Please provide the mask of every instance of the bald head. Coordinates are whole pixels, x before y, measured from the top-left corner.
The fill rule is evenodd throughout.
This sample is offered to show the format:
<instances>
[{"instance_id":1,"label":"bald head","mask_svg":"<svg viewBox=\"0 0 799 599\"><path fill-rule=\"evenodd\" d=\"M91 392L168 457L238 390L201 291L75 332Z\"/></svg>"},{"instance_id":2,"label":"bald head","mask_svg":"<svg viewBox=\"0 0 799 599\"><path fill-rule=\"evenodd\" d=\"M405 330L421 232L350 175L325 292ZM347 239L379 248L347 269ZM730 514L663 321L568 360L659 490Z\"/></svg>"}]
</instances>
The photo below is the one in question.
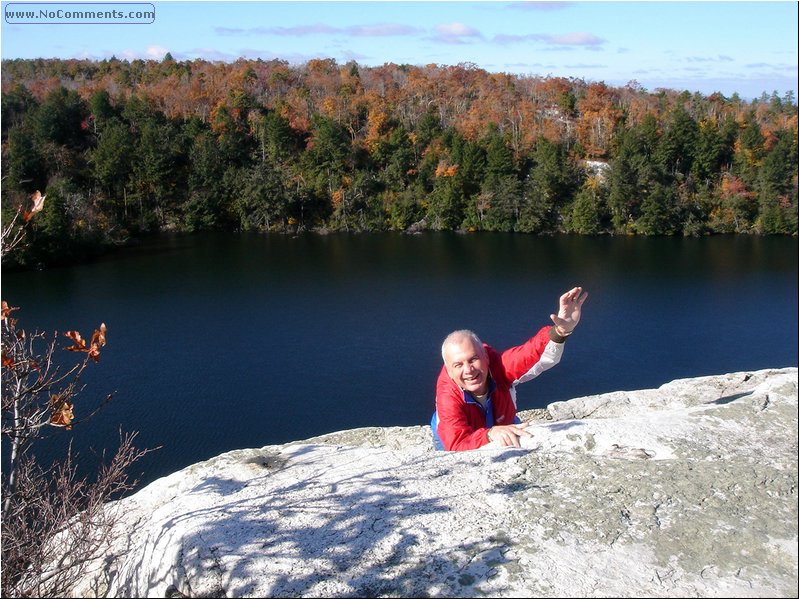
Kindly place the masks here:
<instances>
[{"instance_id":1,"label":"bald head","mask_svg":"<svg viewBox=\"0 0 799 599\"><path fill-rule=\"evenodd\" d=\"M451 379L463 389L477 395L482 395L487 392L489 370L487 353L483 344L474 332L467 330L458 330L450 334L444 341L442 345L442 355L447 373Z\"/></svg>"},{"instance_id":2,"label":"bald head","mask_svg":"<svg viewBox=\"0 0 799 599\"><path fill-rule=\"evenodd\" d=\"M448 349L452 346L460 346L466 341L470 341L476 350L485 356L485 349L482 342L479 338L473 331L466 329L453 331L446 337L442 344L442 357L445 363L449 362L447 359Z\"/></svg>"}]
</instances>

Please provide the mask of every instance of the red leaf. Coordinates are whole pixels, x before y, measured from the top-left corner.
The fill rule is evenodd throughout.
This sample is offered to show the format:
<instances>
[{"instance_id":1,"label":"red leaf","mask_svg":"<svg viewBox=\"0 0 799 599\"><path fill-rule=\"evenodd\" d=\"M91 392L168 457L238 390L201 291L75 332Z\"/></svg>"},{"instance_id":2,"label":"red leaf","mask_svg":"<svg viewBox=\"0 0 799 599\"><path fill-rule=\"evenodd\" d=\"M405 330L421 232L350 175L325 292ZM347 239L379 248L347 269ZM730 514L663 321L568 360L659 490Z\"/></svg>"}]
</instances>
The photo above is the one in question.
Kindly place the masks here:
<instances>
[{"instance_id":1,"label":"red leaf","mask_svg":"<svg viewBox=\"0 0 799 599\"><path fill-rule=\"evenodd\" d=\"M83 339L78 331L68 331L63 334L73 340L74 344L70 347L65 348L72 351L86 352L95 362L99 362L100 348L106 344L106 326L103 322L94 332L87 348L86 340Z\"/></svg>"},{"instance_id":2,"label":"red leaf","mask_svg":"<svg viewBox=\"0 0 799 599\"><path fill-rule=\"evenodd\" d=\"M67 430L71 430L71 423L74 417L73 410L73 405L70 401L62 400L56 395L52 395L50 403L53 410L49 420L50 425L58 427L63 427Z\"/></svg>"},{"instance_id":3,"label":"red leaf","mask_svg":"<svg viewBox=\"0 0 799 599\"><path fill-rule=\"evenodd\" d=\"M44 205L44 201L46 196L41 194L39 190L36 190L31 196L31 198L33 205L30 211L25 211L23 214L23 218L26 222L30 220L34 215L42 210Z\"/></svg>"},{"instance_id":4,"label":"red leaf","mask_svg":"<svg viewBox=\"0 0 799 599\"><path fill-rule=\"evenodd\" d=\"M99 358L100 348L106 344L106 325L102 323L99 330L95 330L93 334L88 352L95 362L99 362Z\"/></svg>"},{"instance_id":5,"label":"red leaf","mask_svg":"<svg viewBox=\"0 0 799 599\"><path fill-rule=\"evenodd\" d=\"M2 299L0 311L1 315L0 321L5 321L10 313L19 309L18 307L10 307L6 301Z\"/></svg>"},{"instance_id":6,"label":"red leaf","mask_svg":"<svg viewBox=\"0 0 799 599\"><path fill-rule=\"evenodd\" d=\"M74 341L74 345L66 348L70 351L87 351L86 344L78 331L68 331L63 334Z\"/></svg>"}]
</instances>

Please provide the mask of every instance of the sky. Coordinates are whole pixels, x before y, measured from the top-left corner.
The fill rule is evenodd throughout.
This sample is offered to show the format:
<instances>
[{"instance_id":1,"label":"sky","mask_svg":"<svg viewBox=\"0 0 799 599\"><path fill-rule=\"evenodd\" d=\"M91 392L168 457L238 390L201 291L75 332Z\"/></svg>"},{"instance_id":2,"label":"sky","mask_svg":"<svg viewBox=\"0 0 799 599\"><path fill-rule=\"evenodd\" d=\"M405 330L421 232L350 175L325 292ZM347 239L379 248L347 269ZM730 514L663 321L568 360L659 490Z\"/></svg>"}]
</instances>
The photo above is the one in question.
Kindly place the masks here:
<instances>
[{"instance_id":1,"label":"sky","mask_svg":"<svg viewBox=\"0 0 799 599\"><path fill-rule=\"evenodd\" d=\"M77 2L42 3L26 2L3 2L0 54L3 59L21 58L162 59L168 51L177 60L201 59L230 62L240 58L282 59L297 65L314 58L332 58L341 64L352 61L371 67L388 63L419 65L471 63L488 71L538 76L568 77L622 87L633 80L648 91L665 88L710 94L714 92L750 99L776 91L780 96L797 91L797 1L564 2L466 1L260 1L226 2L178 0L166 2L101 2L92 8ZM65 14L90 9L155 12L134 22L105 22L82 24ZM14 17L11 11L29 11L37 8L57 11L48 24L38 18Z\"/></svg>"}]
</instances>

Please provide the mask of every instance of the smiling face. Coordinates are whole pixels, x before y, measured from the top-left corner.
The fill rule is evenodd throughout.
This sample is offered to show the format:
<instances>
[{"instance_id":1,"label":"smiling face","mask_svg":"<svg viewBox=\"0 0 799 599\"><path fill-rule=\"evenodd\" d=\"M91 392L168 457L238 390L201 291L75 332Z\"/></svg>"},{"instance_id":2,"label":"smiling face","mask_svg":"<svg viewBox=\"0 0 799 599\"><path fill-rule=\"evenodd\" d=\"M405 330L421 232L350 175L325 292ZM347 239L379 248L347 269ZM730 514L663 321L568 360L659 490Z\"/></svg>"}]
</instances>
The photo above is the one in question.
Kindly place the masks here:
<instances>
[{"instance_id":1,"label":"smiling face","mask_svg":"<svg viewBox=\"0 0 799 599\"><path fill-rule=\"evenodd\" d=\"M475 343L471 338L466 336L449 340L445 345L442 352L447 372L451 379L463 389L475 395L482 395L486 393L488 384L488 358L484 347Z\"/></svg>"}]
</instances>

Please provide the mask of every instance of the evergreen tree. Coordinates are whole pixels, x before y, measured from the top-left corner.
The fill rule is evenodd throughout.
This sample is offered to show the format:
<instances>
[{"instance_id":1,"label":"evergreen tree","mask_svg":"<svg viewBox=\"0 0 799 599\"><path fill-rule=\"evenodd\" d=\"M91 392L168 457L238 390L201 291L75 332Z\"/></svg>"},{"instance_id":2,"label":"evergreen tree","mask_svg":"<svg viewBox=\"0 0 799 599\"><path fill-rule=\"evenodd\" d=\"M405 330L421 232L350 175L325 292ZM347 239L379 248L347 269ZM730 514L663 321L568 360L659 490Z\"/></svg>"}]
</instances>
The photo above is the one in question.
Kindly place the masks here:
<instances>
[{"instance_id":1,"label":"evergreen tree","mask_svg":"<svg viewBox=\"0 0 799 599\"><path fill-rule=\"evenodd\" d=\"M757 182L759 167L765 152L764 145L764 138L753 111L749 111L739 132L738 143L733 162L733 173L740 178L750 187L754 187Z\"/></svg>"},{"instance_id":2,"label":"evergreen tree","mask_svg":"<svg viewBox=\"0 0 799 599\"><path fill-rule=\"evenodd\" d=\"M416 141L418 154L428 147L433 140L441 134L442 129L440 120L436 112L428 111L421 118L416 128Z\"/></svg>"},{"instance_id":3,"label":"evergreen tree","mask_svg":"<svg viewBox=\"0 0 799 599\"><path fill-rule=\"evenodd\" d=\"M243 175L243 183L237 191L234 203L234 208L239 218L240 227L244 230L254 230L268 231L275 228L282 229L285 223L289 199L287 194L287 190L280 173L267 162L261 162L250 167Z\"/></svg>"},{"instance_id":4,"label":"evergreen tree","mask_svg":"<svg viewBox=\"0 0 799 599\"><path fill-rule=\"evenodd\" d=\"M644 235L672 235L677 231L676 212L676 194L672 187L656 184L653 189L642 202L640 215L635 224L637 232Z\"/></svg>"},{"instance_id":5,"label":"evergreen tree","mask_svg":"<svg viewBox=\"0 0 799 599\"><path fill-rule=\"evenodd\" d=\"M553 223L555 220L554 208L552 204L545 195L543 189L535 185L531 185L529 181L523 186L522 202L516 226L517 231L525 233L545 233L553 231Z\"/></svg>"},{"instance_id":6,"label":"evergreen tree","mask_svg":"<svg viewBox=\"0 0 799 599\"><path fill-rule=\"evenodd\" d=\"M39 144L46 144L50 142L73 149L79 149L84 147L86 140L84 121L88 115L88 107L75 91L68 91L63 87L59 87L50 92L42 103L35 111L32 116L33 131Z\"/></svg>"},{"instance_id":7,"label":"evergreen tree","mask_svg":"<svg viewBox=\"0 0 799 599\"><path fill-rule=\"evenodd\" d=\"M595 179L588 179L577 193L569 214L567 231L579 234L592 235L600 233L602 229L601 218L601 190L599 182Z\"/></svg>"},{"instance_id":8,"label":"evergreen tree","mask_svg":"<svg viewBox=\"0 0 799 599\"><path fill-rule=\"evenodd\" d=\"M90 152L89 159L93 175L105 193L109 207L118 219L124 221L127 217L127 207L125 203L126 190L131 172L131 163L134 152L134 141L128 127L118 119L112 117L104 122L103 130L98 139L96 147Z\"/></svg>"},{"instance_id":9,"label":"evergreen tree","mask_svg":"<svg viewBox=\"0 0 799 599\"><path fill-rule=\"evenodd\" d=\"M699 130L696 122L681 105L677 105L670 113L666 129L658 144L655 159L657 163L665 174L669 176L687 176L692 168Z\"/></svg>"},{"instance_id":10,"label":"evergreen tree","mask_svg":"<svg viewBox=\"0 0 799 599\"><path fill-rule=\"evenodd\" d=\"M137 144L132 165L132 186L138 205L139 226L144 230L155 229L164 224L168 212L174 207L174 193L179 184L177 153L178 152L176 130L169 124L161 124L153 120L144 122Z\"/></svg>"},{"instance_id":11,"label":"evergreen tree","mask_svg":"<svg viewBox=\"0 0 799 599\"><path fill-rule=\"evenodd\" d=\"M759 230L768 234L777 234L796 233L796 190L797 150L796 137L786 130L781 130L775 133L776 141L768 153L763 159L758 175Z\"/></svg>"},{"instance_id":12,"label":"evergreen tree","mask_svg":"<svg viewBox=\"0 0 799 599\"><path fill-rule=\"evenodd\" d=\"M478 195L470 201L471 227L492 231L513 231L519 216L522 199L522 185L515 172L512 153L498 132L493 130L487 141L485 176Z\"/></svg>"},{"instance_id":13,"label":"evergreen tree","mask_svg":"<svg viewBox=\"0 0 799 599\"><path fill-rule=\"evenodd\" d=\"M477 202L480 207L480 228L489 231L501 231L506 232L513 231L520 214L522 199L522 184L515 175L501 175L493 174L488 176L477 198Z\"/></svg>"},{"instance_id":14,"label":"evergreen tree","mask_svg":"<svg viewBox=\"0 0 799 599\"><path fill-rule=\"evenodd\" d=\"M419 199L426 196L423 188L418 184L412 184L407 188L399 193L392 199L388 203L388 226L393 230L405 230L412 225L421 222L425 215L425 211Z\"/></svg>"},{"instance_id":15,"label":"evergreen tree","mask_svg":"<svg viewBox=\"0 0 799 599\"><path fill-rule=\"evenodd\" d=\"M464 220L464 207L465 201L462 187L454 176L441 176L436 178L433 190L429 197L429 204L427 212L427 218L430 227L435 230L450 230L459 228Z\"/></svg>"},{"instance_id":16,"label":"evergreen tree","mask_svg":"<svg viewBox=\"0 0 799 599\"><path fill-rule=\"evenodd\" d=\"M9 131L14 127L21 125L26 115L34 110L38 105L35 99L28 89L23 85L17 83L9 90L2 92L2 114L0 118L0 123L2 126L2 136L4 140Z\"/></svg>"},{"instance_id":17,"label":"evergreen tree","mask_svg":"<svg viewBox=\"0 0 799 599\"><path fill-rule=\"evenodd\" d=\"M522 212L525 216L525 224L521 230L556 232L560 227L560 211L573 197L575 191L581 183L581 174L570 161L567 153L561 144L555 144L542 137L537 141L533 156L533 166L525 186Z\"/></svg>"},{"instance_id":18,"label":"evergreen tree","mask_svg":"<svg viewBox=\"0 0 799 599\"><path fill-rule=\"evenodd\" d=\"M13 189L20 189L29 192L46 189L46 185L48 177L48 169L44 158L39 151L33 134L29 127L24 123L11 129L8 139L8 153L3 166L8 169L8 182Z\"/></svg>"},{"instance_id":19,"label":"evergreen tree","mask_svg":"<svg viewBox=\"0 0 799 599\"><path fill-rule=\"evenodd\" d=\"M225 221L225 208L223 204L226 197L224 185L225 163L216 138L209 130L202 130L192 135L193 139L189 152L188 193L188 199L184 205L185 218L187 227L192 230L219 228Z\"/></svg>"},{"instance_id":20,"label":"evergreen tree","mask_svg":"<svg viewBox=\"0 0 799 599\"><path fill-rule=\"evenodd\" d=\"M88 104L91 118L93 121L93 131L95 134L103 130L106 123L113 119L117 120L120 116L118 112L114 107L111 102L110 96L106 90L102 89L96 91L91 97Z\"/></svg>"}]
</instances>

